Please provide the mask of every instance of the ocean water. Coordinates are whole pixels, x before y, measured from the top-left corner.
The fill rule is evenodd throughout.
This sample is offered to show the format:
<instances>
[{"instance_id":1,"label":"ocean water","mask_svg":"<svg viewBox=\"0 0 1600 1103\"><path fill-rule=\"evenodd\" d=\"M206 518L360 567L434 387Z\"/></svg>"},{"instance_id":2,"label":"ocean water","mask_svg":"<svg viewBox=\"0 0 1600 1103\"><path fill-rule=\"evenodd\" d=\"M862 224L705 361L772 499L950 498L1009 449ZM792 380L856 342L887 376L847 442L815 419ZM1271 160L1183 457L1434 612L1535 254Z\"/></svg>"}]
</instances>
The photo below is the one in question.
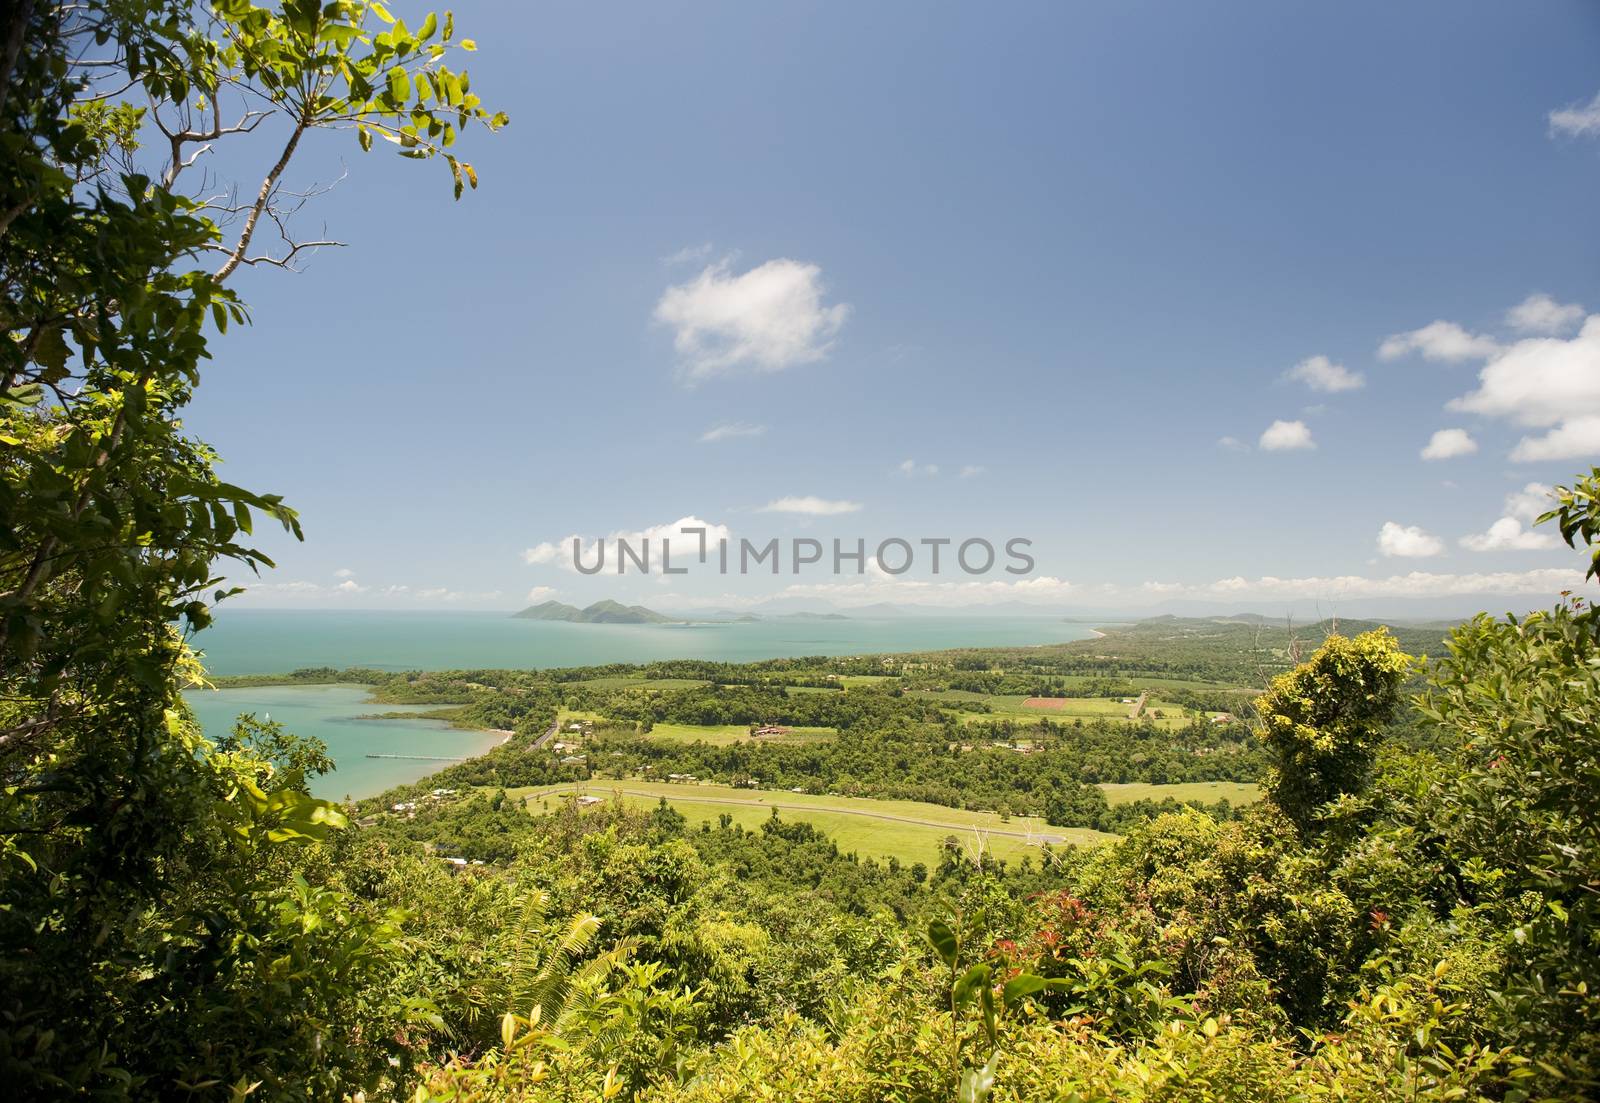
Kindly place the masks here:
<instances>
[{"instance_id":1,"label":"ocean water","mask_svg":"<svg viewBox=\"0 0 1600 1103\"><path fill-rule=\"evenodd\" d=\"M321 739L328 747L338 769L312 782L312 794L329 799L372 796L396 785L412 782L449 764L441 759L479 755L497 744L502 737L494 733L453 729L446 723L423 719L366 720L359 717L377 712L420 711L426 706L400 706L370 702L368 686L338 684L309 686L281 686L192 691L185 695L205 732L214 738L230 729L239 715L253 712L258 718L278 721L294 734ZM369 754L417 757L368 758Z\"/></svg>"},{"instance_id":2,"label":"ocean water","mask_svg":"<svg viewBox=\"0 0 1600 1103\"><path fill-rule=\"evenodd\" d=\"M307 666L362 667L383 670L432 670L502 668L535 669L692 658L738 662L807 655L845 655L965 647L1019 646L1066 642L1092 636L1091 626L1051 616L921 616L897 618L829 620L778 619L749 623L705 625L598 625L519 620L502 613L352 611L297 611L230 609L224 603L213 626L193 638L209 671L216 674L282 673Z\"/></svg>"},{"instance_id":3,"label":"ocean water","mask_svg":"<svg viewBox=\"0 0 1600 1103\"><path fill-rule=\"evenodd\" d=\"M733 661L811 655L845 655L965 647L1021 646L1065 642L1092 636L1090 626L1047 616L927 617L832 620L778 620L722 625L591 625L519 620L502 613L232 610L222 607L213 626L193 638L211 674L282 674L304 667L440 670L499 668L534 669L687 658ZM441 722L422 719L364 720L364 713L423 710L371 703L363 685L262 686L193 692L187 696L204 730L213 737L227 731L242 712L280 721L293 733L323 739L339 768L312 784L314 794L325 798L364 797L422 778L446 764L438 759L482 754L499 740L499 735L453 729ZM373 754L415 757L371 758Z\"/></svg>"}]
</instances>

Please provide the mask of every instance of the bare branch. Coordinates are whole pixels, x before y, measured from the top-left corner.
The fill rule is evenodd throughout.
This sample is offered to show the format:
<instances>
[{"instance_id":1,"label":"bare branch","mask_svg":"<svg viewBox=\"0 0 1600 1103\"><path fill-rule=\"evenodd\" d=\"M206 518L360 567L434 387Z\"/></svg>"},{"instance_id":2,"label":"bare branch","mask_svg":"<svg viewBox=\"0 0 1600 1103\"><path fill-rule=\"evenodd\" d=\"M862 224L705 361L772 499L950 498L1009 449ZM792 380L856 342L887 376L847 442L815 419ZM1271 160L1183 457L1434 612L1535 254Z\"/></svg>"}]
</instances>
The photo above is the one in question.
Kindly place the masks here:
<instances>
[{"instance_id":1,"label":"bare branch","mask_svg":"<svg viewBox=\"0 0 1600 1103\"><path fill-rule=\"evenodd\" d=\"M235 271L246 255L262 211L266 208L281 176L288 164L309 121L303 115L297 122L280 156L263 181L256 200L251 209L239 238L228 258L213 276L219 284Z\"/></svg>"},{"instance_id":2,"label":"bare branch","mask_svg":"<svg viewBox=\"0 0 1600 1103\"><path fill-rule=\"evenodd\" d=\"M250 265L269 265L294 270L291 261L300 251L326 247L346 247L347 243L335 240L317 240L304 242L291 242L288 252L282 257L274 257L267 255L252 257L242 257L237 260L237 264ZM210 246L213 251L232 253L220 246Z\"/></svg>"},{"instance_id":3,"label":"bare branch","mask_svg":"<svg viewBox=\"0 0 1600 1103\"><path fill-rule=\"evenodd\" d=\"M213 114L212 125L209 130L199 131L189 128L179 131L169 131L156 112L151 112L155 122L169 141L171 151L169 163L163 175L163 187L171 191L180 174L213 148L209 143L228 135L252 132L271 112L247 110L237 123L231 126L222 126L220 101L218 97L212 96ZM188 158L183 158L183 146L195 143L204 143Z\"/></svg>"}]
</instances>

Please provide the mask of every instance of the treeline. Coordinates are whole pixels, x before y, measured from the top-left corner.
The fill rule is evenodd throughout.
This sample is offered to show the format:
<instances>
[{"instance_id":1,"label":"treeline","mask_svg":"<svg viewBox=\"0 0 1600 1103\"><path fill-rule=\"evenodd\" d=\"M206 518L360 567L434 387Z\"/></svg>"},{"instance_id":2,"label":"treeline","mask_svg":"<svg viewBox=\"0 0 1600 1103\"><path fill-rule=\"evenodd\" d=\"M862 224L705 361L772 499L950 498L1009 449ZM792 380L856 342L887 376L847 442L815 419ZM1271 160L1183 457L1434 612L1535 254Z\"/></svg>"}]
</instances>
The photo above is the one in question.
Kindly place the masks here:
<instances>
[{"instance_id":1,"label":"treeline","mask_svg":"<svg viewBox=\"0 0 1600 1103\"><path fill-rule=\"evenodd\" d=\"M709 686L647 693L592 691L567 694L571 707L590 707L613 719L636 722L646 728L662 722L697 725L721 725L776 723L797 726L818 726L847 730L879 726L895 720L939 722L946 714L936 703L916 700L881 690L859 688L846 693L787 693L782 687L763 685Z\"/></svg>"}]
</instances>

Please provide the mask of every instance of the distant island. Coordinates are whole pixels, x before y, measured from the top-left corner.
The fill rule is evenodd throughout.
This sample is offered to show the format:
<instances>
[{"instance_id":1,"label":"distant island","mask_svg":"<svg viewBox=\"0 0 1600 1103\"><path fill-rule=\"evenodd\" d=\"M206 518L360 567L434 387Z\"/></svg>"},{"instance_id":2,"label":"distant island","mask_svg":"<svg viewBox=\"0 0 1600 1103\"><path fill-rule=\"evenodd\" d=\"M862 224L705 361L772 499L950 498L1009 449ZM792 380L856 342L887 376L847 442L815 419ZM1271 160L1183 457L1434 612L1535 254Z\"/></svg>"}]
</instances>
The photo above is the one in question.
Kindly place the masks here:
<instances>
[{"instance_id":1,"label":"distant island","mask_svg":"<svg viewBox=\"0 0 1600 1103\"><path fill-rule=\"evenodd\" d=\"M676 619L641 606L630 606L609 599L598 601L582 609L571 605L552 600L535 605L513 614L514 618L536 620L599 624L657 624L676 623Z\"/></svg>"},{"instance_id":2,"label":"distant island","mask_svg":"<svg viewBox=\"0 0 1600 1103\"><path fill-rule=\"evenodd\" d=\"M608 624L632 624L757 623L767 620L802 620L841 621L851 619L842 614L826 612L797 612L757 615L726 610L717 610L708 614L687 616L669 616L639 605L626 605L607 598L582 608L550 599L511 615L515 618L573 623Z\"/></svg>"}]
</instances>

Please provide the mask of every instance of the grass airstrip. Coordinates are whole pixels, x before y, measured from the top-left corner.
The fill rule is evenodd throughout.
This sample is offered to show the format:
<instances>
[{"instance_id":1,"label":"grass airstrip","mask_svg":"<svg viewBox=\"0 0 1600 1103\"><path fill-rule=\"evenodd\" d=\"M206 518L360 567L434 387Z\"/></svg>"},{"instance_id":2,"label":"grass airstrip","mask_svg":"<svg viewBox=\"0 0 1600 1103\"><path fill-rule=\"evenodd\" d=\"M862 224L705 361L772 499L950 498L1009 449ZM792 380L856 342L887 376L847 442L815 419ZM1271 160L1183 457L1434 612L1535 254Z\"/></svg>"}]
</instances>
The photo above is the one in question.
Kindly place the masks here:
<instances>
[{"instance_id":1,"label":"grass airstrip","mask_svg":"<svg viewBox=\"0 0 1600 1103\"><path fill-rule=\"evenodd\" d=\"M1212 803L1225 799L1235 806L1253 803L1260 799L1259 787L1253 783L1218 781L1166 784L1136 783L1102 783L1098 786L1104 794L1109 805L1116 805L1130 803L1142 799L1158 801L1169 798L1179 801L1196 801Z\"/></svg>"},{"instance_id":2,"label":"grass airstrip","mask_svg":"<svg viewBox=\"0 0 1600 1103\"><path fill-rule=\"evenodd\" d=\"M523 801L532 813L554 808L569 794L611 799L615 793L631 805L654 808L662 797L692 822L716 822L723 813L747 829L758 829L776 807L784 820L811 823L830 837L842 851L882 860L893 857L908 866L919 861L930 867L937 864L943 839L955 835L970 853L981 846L985 854L1012 862L1030 854L1038 857L1041 843L1090 845L1117 837L1090 829L1053 827L1037 819L1015 818L1004 820L996 813L974 812L914 801L882 800L738 788L712 784L677 784L625 779L506 790L509 797Z\"/></svg>"}]
</instances>

